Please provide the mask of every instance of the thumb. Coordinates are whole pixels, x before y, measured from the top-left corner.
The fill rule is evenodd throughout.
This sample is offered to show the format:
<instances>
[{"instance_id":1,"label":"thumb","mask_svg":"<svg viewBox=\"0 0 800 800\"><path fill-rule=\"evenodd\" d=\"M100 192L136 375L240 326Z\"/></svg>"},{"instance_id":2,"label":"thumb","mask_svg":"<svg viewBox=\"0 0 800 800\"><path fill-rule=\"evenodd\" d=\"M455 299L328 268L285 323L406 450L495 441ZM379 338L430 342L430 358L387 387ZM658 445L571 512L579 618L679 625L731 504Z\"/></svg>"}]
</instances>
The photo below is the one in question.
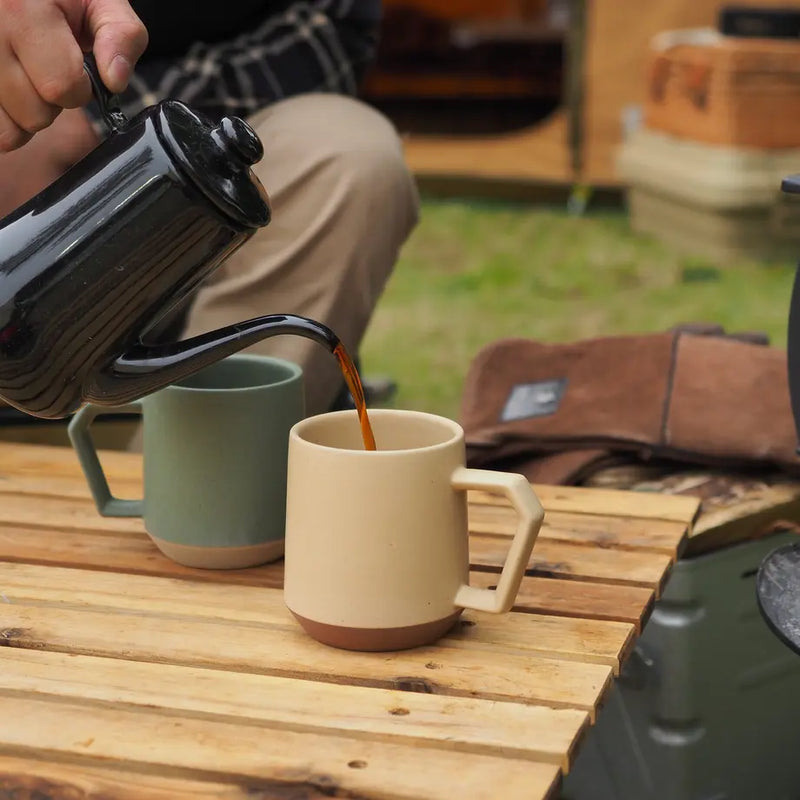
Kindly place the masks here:
<instances>
[{"instance_id":1,"label":"thumb","mask_svg":"<svg viewBox=\"0 0 800 800\"><path fill-rule=\"evenodd\" d=\"M148 44L148 34L143 24L131 7L128 0L89 0L86 5L85 16L85 28L89 33L92 40L92 49L100 75L106 87L113 93L122 92L126 88L135 65Z\"/></svg>"}]
</instances>

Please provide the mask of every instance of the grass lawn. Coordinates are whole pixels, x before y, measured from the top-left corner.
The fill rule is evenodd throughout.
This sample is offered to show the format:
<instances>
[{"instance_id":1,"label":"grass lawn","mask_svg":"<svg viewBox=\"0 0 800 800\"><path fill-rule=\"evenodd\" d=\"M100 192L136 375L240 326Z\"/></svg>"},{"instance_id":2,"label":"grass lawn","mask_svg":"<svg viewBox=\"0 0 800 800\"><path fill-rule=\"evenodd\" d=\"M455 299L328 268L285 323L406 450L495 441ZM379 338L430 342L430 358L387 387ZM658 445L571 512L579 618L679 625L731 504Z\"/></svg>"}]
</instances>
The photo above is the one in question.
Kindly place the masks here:
<instances>
[{"instance_id":1,"label":"grass lawn","mask_svg":"<svg viewBox=\"0 0 800 800\"><path fill-rule=\"evenodd\" d=\"M595 336L663 330L682 321L712 321L730 330L763 330L771 336L773 345L784 347L794 263L720 263L683 254L648 237L632 234L625 213L595 213L582 218L568 217L561 209L427 200L422 205L421 222L406 245L368 331L361 351L365 375L389 375L400 385L394 406L431 411L457 419L463 382L470 363L481 347L499 338L521 336L547 341L566 341Z\"/></svg>"}]
</instances>

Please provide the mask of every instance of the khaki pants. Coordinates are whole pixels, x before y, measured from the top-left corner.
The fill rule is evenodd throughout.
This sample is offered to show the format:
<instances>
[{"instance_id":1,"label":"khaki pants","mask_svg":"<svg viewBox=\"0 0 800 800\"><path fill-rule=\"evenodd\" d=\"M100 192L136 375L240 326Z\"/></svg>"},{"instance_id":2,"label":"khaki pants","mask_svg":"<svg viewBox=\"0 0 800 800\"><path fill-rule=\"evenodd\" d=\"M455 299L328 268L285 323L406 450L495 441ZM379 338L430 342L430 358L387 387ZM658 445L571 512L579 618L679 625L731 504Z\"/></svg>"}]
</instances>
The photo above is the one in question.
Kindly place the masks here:
<instances>
[{"instance_id":1,"label":"khaki pants","mask_svg":"<svg viewBox=\"0 0 800 800\"><path fill-rule=\"evenodd\" d=\"M328 94L308 94L278 102L249 120L263 141L264 158L253 168L270 196L273 213L272 221L222 264L192 300L184 334L190 336L267 313L290 313L308 316L331 327L354 358L373 311L398 256L399 250L417 222L418 199L413 179L405 165L398 135L384 117L363 103L346 97ZM291 359L303 367L308 415L326 411L344 384L335 358L322 345L298 336L280 335L254 345L246 351Z\"/></svg>"}]
</instances>

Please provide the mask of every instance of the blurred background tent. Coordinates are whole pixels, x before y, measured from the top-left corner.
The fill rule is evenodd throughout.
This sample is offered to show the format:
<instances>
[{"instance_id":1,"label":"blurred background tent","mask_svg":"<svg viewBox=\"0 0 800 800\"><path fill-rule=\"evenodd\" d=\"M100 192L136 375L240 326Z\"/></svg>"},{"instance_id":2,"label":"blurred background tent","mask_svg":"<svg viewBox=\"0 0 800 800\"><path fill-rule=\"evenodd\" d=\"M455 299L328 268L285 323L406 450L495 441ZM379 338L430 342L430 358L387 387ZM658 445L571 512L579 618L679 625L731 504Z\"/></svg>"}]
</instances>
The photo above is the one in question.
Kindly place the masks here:
<instances>
[{"instance_id":1,"label":"blurred background tent","mask_svg":"<svg viewBox=\"0 0 800 800\"><path fill-rule=\"evenodd\" d=\"M651 38L662 30L715 25L720 8L728 4L715 0L384 0L385 16L383 39L377 67L368 77L364 90L366 99L385 109L405 134L407 161L423 183L475 184L484 181L520 185L569 185L579 178L597 188L620 186L614 167L615 151L622 139L624 111L644 101L647 56ZM775 0L747 0L749 6L775 6ZM461 111L443 119L448 102Z\"/></svg>"}]
</instances>

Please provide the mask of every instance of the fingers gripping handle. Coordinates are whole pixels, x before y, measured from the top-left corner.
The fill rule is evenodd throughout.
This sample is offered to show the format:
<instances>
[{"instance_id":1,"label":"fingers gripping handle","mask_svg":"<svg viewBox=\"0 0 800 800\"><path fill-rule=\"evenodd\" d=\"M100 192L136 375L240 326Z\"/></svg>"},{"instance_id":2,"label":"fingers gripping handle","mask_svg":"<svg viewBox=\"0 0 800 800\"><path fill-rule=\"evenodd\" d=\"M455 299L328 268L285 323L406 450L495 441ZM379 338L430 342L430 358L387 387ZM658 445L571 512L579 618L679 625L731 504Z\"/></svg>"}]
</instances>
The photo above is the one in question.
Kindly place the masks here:
<instances>
[{"instance_id":1,"label":"fingers gripping handle","mask_svg":"<svg viewBox=\"0 0 800 800\"><path fill-rule=\"evenodd\" d=\"M518 474L460 467L451 476L452 487L457 490L479 489L504 495L511 501L519 518L518 525L510 546L496 589L487 589L463 585L458 589L454 601L456 606L494 613L504 613L512 607L544 517L544 511L530 484L524 476Z\"/></svg>"},{"instance_id":2,"label":"fingers gripping handle","mask_svg":"<svg viewBox=\"0 0 800 800\"><path fill-rule=\"evenodd\" d=\"M110 131L116 131L123 127L128 121L120 109L118 97L110 92L102 82L94 56L90 54L84 54L84 70L90 81L94 98L97 104L103 119Z\"/></svg>"},{"instance_id":3,"label":"fingers gripping handle","mask_svg":"<svg viewBox=\"0 0 800 800\"><path fill-rule=\"evenodd\" d=\"M134 402L127 405L113 408L87 405L75 414L68 425L68 434L88 483L98 511L102 516L117 517L136 517L142 515L143 500L130 500L117 498L112 495L103 469L90 433L90 427L95 417L101 414L141 413L141 402Z\"/></svg>"}]
</instances>

